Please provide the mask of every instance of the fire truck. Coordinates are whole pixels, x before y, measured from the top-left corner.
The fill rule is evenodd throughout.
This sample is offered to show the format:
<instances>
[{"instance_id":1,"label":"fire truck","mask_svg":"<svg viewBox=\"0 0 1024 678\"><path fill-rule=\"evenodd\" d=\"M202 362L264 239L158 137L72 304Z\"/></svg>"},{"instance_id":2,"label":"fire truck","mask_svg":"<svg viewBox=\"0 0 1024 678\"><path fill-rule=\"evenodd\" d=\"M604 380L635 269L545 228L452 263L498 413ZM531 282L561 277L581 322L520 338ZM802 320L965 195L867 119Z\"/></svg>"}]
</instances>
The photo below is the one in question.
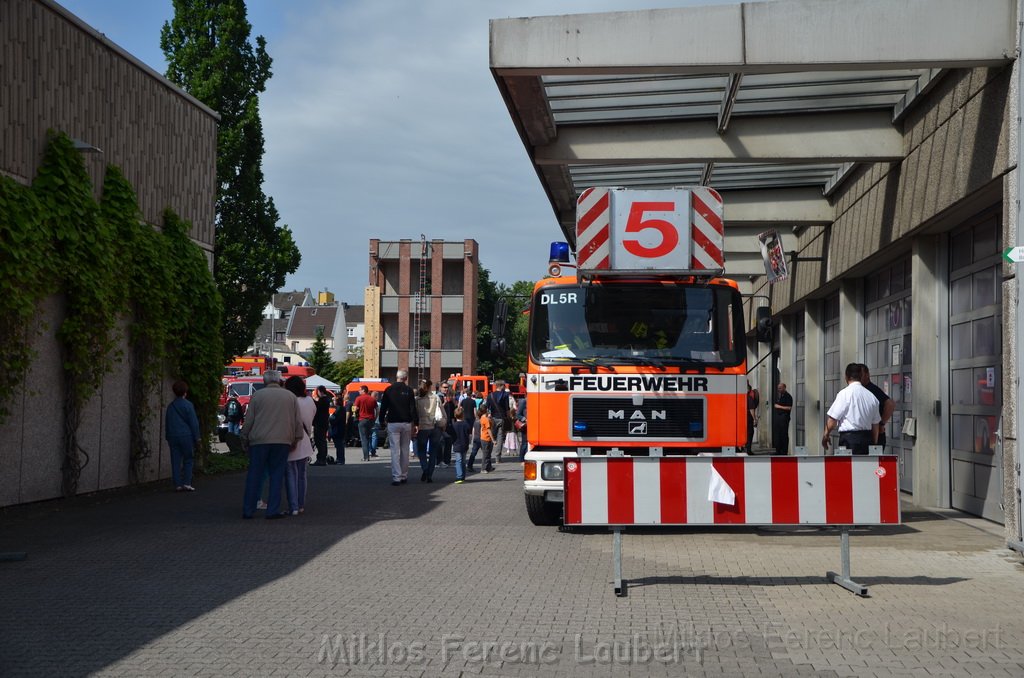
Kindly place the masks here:
<instances>
[{"instance_id":1,"label":"fire truck","mask_svg":"<svg viewBox=\"0 0 1024 678\"><path fill-rule=\"evenodd\" d=\"M601 188L584 191L577 204L577 263L572 267L568 243L552 243L548 275L535 284L531 301L526 383L529 445L524 467L524 488L527 511L533 524L557 524L562 512L565 461L579 455L655 456L735 453L745 442L746 350L742 300L737 283L724 277L722 202L717 191L704 187L649 191Z\"/></svg>"}]
</instances>

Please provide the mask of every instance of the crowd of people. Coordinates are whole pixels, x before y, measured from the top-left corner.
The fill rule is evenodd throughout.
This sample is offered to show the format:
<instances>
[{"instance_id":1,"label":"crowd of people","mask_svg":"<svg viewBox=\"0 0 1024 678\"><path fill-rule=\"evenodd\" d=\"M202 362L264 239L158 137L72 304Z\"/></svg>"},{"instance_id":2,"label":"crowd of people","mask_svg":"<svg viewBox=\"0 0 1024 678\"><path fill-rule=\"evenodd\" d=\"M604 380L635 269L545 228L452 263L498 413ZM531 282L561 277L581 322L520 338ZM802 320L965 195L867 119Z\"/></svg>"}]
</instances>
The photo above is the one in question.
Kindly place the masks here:
<instances>
[{"instance_id":1,"label":"crowd of people","mask_svg":"<svg viewBox=\"0 0 1024 678\"><path fill-rule=\"evenodd\" d=\"M884 448L887 443L885 429L895 409L895 402L877 385L872 382L869 367L861 363L849 363L845 370L847 386L836 394L836 398L827 411L822 440L823 449L827 452L833 431L839 432L838 447L845 448L858 455L868 454L870 446L877 445ZM785 383L778 383L772 403L772 447L776 455L785 455L789 453L789 429L794 400ZM746 411L747 432L746 451L752 451L754 431L759 422L759 392L747 382Z\"/></svg>"},{"instance_id":2,"label":"crowd of people","mask_svg":"<svg viewBox=\"0 0 1024 678\"><path fill-rule=\"evenodd\" d=\"M269 520L304 514L307 489L307 467L344 464L350 426L356 429L364 462L378 457L378 431L386 431L391 457L390 472L391 486L406 484L411 456L419 460L421 482L432 483L437 468L454 468L454 483L461 484L475 471L479 454L481 473L489 473L507 456L524 456L526 449L526 399L516 402L504 381L498 380L491 395L466 392L442 382L436 392L430 379L421 380L415 392L408 384L408 372L399 370L395 381L378 398L362 385L357 396L348 402L319 385L310 396L303 379L296 375L283 380L280 371L268 370L263 375L264 387L253 394L237 432L249 459L243 498L242 517L249 520L261 509ZM167 409L166 436L171 450L173 482L177 491L192 491L192 461L201 436L194 406L187 400L187 384L182 381L174 383L175 398ZM328 457L328 438L336 444L336 458Z\"/></svg>"}]
</instances>

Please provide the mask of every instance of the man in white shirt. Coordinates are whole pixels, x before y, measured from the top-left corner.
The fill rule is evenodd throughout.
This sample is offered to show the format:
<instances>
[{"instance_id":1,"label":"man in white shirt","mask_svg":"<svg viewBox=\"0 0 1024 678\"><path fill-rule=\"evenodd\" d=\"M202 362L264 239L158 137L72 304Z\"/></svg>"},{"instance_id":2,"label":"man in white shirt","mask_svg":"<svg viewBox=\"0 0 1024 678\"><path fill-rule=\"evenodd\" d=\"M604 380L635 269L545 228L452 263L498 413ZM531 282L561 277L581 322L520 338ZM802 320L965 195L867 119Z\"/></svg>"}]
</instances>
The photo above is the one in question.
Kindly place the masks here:
<instances>
[{"instance_id":1,"label":"man in white shirt","mask_svg":"<svg viewBox=\"0 0 1024 678\"><path fill-rule=\"evenodd\" d=\"M841 390L827 413L827 418L822 439L823 449L828 449L831 432L838 427L839 435L839 447L849 448L854 455L868 455L868 446L877 443L880 419L878 399L862 385L863 369L859 363L851 363L846 366L845 375L848 386Z\"/></svg>"}]
</instances>

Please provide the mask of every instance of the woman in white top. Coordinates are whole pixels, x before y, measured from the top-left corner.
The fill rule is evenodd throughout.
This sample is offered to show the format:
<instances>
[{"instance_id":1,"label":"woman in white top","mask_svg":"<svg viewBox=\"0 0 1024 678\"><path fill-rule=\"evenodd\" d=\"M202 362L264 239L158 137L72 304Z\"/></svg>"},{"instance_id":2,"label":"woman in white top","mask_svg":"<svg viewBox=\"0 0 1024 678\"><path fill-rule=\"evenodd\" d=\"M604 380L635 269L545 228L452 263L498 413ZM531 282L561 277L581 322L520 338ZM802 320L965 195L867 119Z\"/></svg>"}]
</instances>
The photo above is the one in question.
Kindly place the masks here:
<instances>
[{"instance_id":1,"label":"woman in white top","mask_svg":"<svg viewBox=\"0 0 1024 678\"><path fill-rule=\"evenodd\" d=\"M432 477L442 445L441 436L446 424L445 415L438 399L431 390L432 381L424 378L416 394L416 405L418 420L418 431L415 438L416 448L416 453L420 461L422 471L421 482L432 482Z\"/></svg>"},{"instance_id":2,"label":"woman in white top","mask_svg":"<svg viewBox=\"0 0 1024 678\"><path fill-rule=\"evenodd\" d=\"M285 388L296 395L296 405L305 434L288 454L286 473L286 487L289 510L293 516L303 513L307 486L307 467L309 460L314 454L310 439L313 419L316 411L316 404L307 394L304 381L301 377L294 375L285 380Z\"/></svg>"}]
</instances>

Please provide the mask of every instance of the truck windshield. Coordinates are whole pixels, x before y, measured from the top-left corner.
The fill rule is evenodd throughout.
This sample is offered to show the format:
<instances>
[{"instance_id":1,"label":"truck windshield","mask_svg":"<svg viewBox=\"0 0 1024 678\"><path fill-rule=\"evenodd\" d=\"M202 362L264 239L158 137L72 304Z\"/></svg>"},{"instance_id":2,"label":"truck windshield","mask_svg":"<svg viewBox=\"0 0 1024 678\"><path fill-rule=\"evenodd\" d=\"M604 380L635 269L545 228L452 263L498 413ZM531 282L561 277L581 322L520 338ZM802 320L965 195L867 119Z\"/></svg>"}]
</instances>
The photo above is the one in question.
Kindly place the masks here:
<instances>
[{"instance_id":1,"label":"truck windshield","mask_svg":"<svg viewBox=\"0 0 1024 678\"><path fill-rule=\"evenodd\" d=\"M539 289L534 296L531 317L530 351L533 359L540 364L593 363L726 367L739 365L746 359L740 294L730 287L653 283L596 283L588 285L558 285Z\"/></svg>"}]
</instances>

